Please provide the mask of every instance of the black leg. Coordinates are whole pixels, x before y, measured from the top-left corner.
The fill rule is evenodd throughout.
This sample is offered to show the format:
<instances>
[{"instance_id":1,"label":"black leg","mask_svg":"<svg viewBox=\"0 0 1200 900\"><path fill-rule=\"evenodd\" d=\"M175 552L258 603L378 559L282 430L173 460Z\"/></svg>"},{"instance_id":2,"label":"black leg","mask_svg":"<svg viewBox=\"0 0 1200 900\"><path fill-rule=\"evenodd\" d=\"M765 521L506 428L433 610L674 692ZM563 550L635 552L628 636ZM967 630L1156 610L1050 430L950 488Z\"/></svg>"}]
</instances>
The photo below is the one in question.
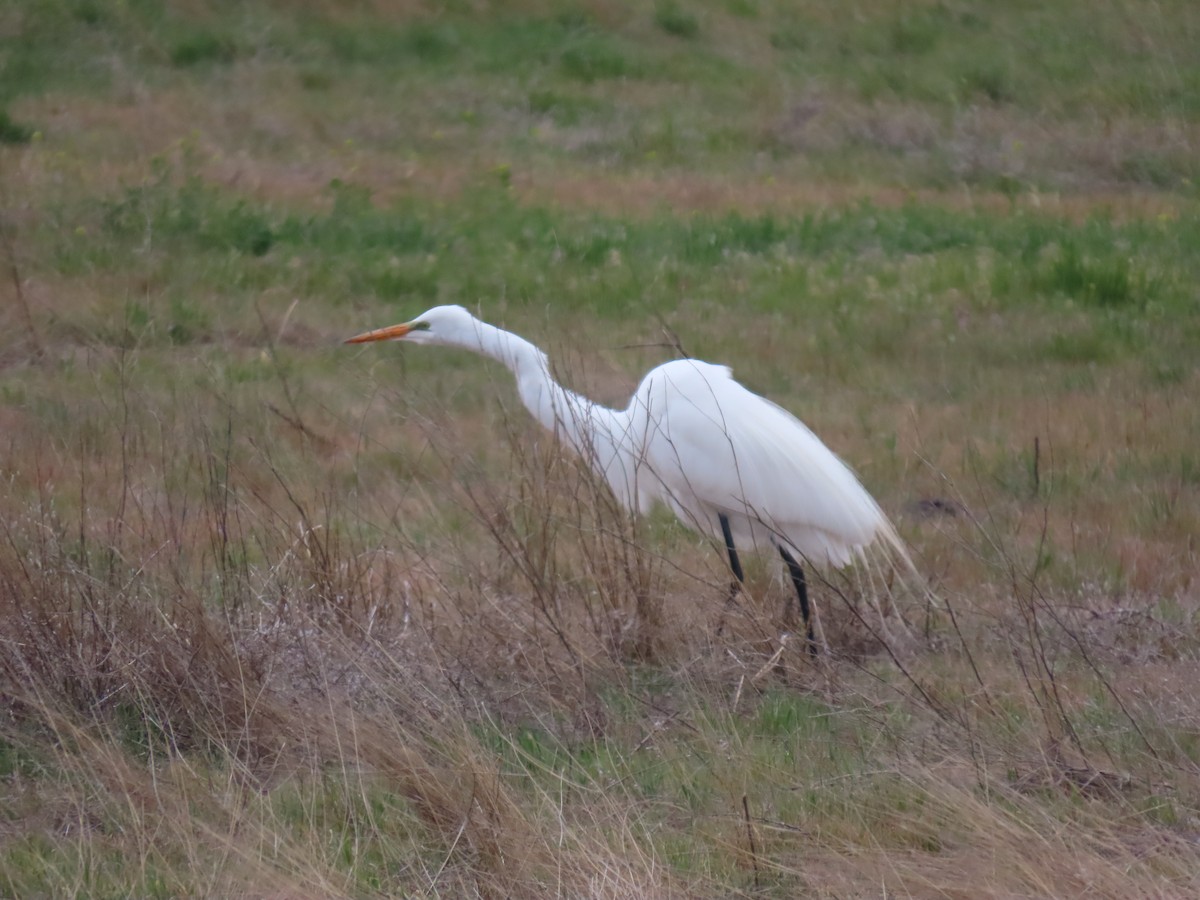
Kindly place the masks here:
<instances>
[{"instance_id":1,"label":"black leg","mask_svg":"<svg viewBox=\"0 0 1200 900\"><path fill-rule=\"evenodd\" d=\"M744 576L738 555L733 542L731 530L727 517L723 514L719 514L719 519L725 541L731 568L736 579L731 583L727 598L717 630L718 638L723 632L725 615L733 604L744 580Z\"/></svg>"},{"instance_id":2,"label":"black leg","mask_svg":"<svg viewBox=\"0 0 1200 900\"><path fill-rule=\"evenodd\" d=\"M806 635L810 652L815 656L817 649L814 634L814 628L811 618L806 579L803 569L794 558L783 546L779 546L780 553L787 566L798 596L801 614L806 628ZM790 600L785 608L785 620L790 619Z\"/></svg>"},{"instance_id":3,"label":"black leg","mask_svg":"<svg viewBox=\"0 0 1200 900\"><path fill-rule=\"evenodd\" d=\"M728 519L725 514L719 514L719 520L725 541L731 568L736 578L738 583L744 583L744 576L734 544Z\"/></svg>"}]
</instances>

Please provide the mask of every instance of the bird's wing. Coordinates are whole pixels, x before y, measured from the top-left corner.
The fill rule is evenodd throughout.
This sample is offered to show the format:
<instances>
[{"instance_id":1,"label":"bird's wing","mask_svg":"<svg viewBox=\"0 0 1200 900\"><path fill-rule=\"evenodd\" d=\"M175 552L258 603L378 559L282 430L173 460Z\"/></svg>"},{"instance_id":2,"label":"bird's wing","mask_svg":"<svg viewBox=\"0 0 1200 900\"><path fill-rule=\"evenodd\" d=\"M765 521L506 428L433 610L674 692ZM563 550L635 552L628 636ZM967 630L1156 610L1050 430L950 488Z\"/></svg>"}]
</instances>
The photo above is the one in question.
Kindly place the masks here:
<instances>
[{"instance_id":1,"label":"bird's wing","mask_svg":"<svg viewBox=\"0 0 1200 900\"><path fill-rule=\"evenodd\" d=\"M747 520L769 530L815 560L840 565L849 562L858 551L880 539L898 544L884 514L847 466L799 419L775 404L751 392L734 380L728 368L690 360L680 360L658 367L646 377L634 398L646 420L644 459L664 499L679 511L705 519L703 507Z\"/></svg>"}]
</instances>

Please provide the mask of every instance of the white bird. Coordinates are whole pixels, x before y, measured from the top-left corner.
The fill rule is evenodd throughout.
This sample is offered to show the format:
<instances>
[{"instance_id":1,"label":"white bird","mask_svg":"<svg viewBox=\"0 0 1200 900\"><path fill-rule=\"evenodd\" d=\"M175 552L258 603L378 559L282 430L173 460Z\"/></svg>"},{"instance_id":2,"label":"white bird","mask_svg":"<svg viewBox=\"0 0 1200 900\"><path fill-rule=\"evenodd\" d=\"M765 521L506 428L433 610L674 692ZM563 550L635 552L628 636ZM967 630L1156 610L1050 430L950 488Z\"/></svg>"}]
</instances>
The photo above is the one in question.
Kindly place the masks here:
<instances>
[{"instance_id":1,"label":"white bird","mask_svg":"<svg viewBox=\"0 0 1200 900\"><path fill-rule=\"evenodd\" d=\"M736 581L731 585L730 602L744 579L736 546L777 549L793 581L811 649L816 650L805 576L797 555L817 565L843 567L875 548L897 555L912 569L905 548L884 513L846 465L797 417L737 383L729 368L691 359L674 360L657 366L643 378L626 409L614 411L566 389L553 379L546 353L519 336L481 321L459 306L436 306L410 322L363 333L345 341L353 344L390 340L461 347L492 357L513 371L522 402L544 426L557 434L594 467L628 511L645 514L656 503L665 503L684 523L724 543Z\"/></svg>"}]
</instances>

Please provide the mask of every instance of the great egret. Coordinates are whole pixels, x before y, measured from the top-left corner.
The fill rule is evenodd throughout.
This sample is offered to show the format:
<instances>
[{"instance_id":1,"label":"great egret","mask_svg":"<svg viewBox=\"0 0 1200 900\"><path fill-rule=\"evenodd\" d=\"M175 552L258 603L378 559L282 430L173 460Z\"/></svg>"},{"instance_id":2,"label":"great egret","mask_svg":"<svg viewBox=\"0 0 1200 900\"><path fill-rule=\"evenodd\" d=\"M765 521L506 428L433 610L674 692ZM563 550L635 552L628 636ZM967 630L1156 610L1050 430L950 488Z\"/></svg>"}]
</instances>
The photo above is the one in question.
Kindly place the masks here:
<instances>
[{"instance_id":1,"label":"great egret","mask_svg":"<svg viewBox=\"0 0 1200 900\"><path fill-rule=\"evenodd\" d=\"M402 339L412 343L449 345L476 351L500 361L514 373L522 402L545 427L557 433L593 466L627 510L644 514L657 502L665 503L682 521L724 543L735 579L730 588L731 602L744 578L736 546L774 547L782 558L795 588L811 649L816 650L805 575L797 557L841 568L876 546L907 561L907 553L890 522L847 466L792 414L735 382L729 368L691 359L674 360L657 366L644 377L625 410L610 410L562 387L552 377L547 356L529 341L477 319L461 306L437 306L409 322L363 333L345 341L352 344Z\"/></svg>"}]
</instances>

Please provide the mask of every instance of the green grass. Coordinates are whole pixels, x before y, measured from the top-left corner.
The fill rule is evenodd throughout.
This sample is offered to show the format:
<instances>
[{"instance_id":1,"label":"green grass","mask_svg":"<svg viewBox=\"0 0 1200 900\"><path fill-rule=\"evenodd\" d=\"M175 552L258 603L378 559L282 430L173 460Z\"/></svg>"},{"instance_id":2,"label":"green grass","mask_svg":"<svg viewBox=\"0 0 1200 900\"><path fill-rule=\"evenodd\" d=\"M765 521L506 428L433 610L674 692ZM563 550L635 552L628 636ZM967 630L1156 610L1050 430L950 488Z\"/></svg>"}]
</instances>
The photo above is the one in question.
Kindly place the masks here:
<instances>
[{"instance_id":1,"label":"green grass","mask_svg":"<svg viewBox=\"0 0 1200 900\"><path fill-rule=\"evenodd\" d=\"M845 896L868 894L1175 896L1195 885L1197 615L1194 536L1200 527L1196 348L1200 345L1198 18L1190 3L862 4L733 0L580 4L526 1L513 5L24 4L0 15L0 250L9 314L0 347L0 809L0 893L15 896ZM648 367L683 352L732 366L742 382L798 414L849 462L899 527L938 598L897 597L915 637L892 656L866 630L886 572L810 579L834 653L817 664L780 627L783 588L769 559L746 558L749 590L729 609L723 554L661 511L632 524L524 412L506 370L465 352L393 345L348 349L341 340L441 303L460 303L544 346L570 386L619 406Z\"/></svg>"},{"instance_id":2,"label":"green grass","mask_svg":"<svg viewBox=\"0 0 1200 900\"><path fill-rule=\"evenodd\" d=\"M495 313L518 325L551 296L563 312L616 321L621 329L652 315L665 315L687 332L678 297L685 290L690 310L729 320L728 298L735 296L744 316L769 316L797 336L797 352L844 369L868 354L879 363L907 364L932 329L957 341L957 354L984 353L1000 364L1148 362L1156 370L1185 371L1197 335L1196 258L1187 249L1200 238L1200 221L1190 214L1173 223L1117 222L1098 216L1081 225L1025 214L955 213L922 204L883 209L869 204L793 217L739 214L630 220L517 204L505 189L481 185L448 216L445 203L411 200L380 207L364 187L337 181L320 192L332 202L328 213L301 213L224 195L193 175L178 179L164 172L157 180L98 203L86 201L58 211L45 243L51 264L65 277L140 267L154 285L144 298L114 306L92 330L95 337L128 346L130 340L190 344L236 328L259 328L242 299L272 287L313 303L378 307L377 320L401 319L437 302L473 306L489 295ZM764 389L788 393L787 376L731 356L743 376ZM730 353L738 344L713 333L699 347L707 355ZM988 328L964 331L951 326L964 315L989 318ZM1043 329L1035 337L1024 332L1031 315ZM201 304L190 298L199 291L213 297ZM875 292L887 302L862 301Z\"/></svg>"},{"instance_id":3,"label":"green grass","mask_svg":"<svg viewBox=\"0 0 1200 900\"><path fill-rule=\"evenodd\" d=\"M615 160L625 167L668 164L706 172L746 171L746 160L764 151L806 175L875 178L942 187L960 180L1013 192L1111 181L1170 189L1197 182L1194 152L1156 124L1155 115L1169 116L1189 132L1198 117L1194 29L1186 4L1174 3L1136 15L1116 0L1094 9L1067 2L1037 12L982 3L930 4L908 11L873 3L848 18L827 2L755 5L753 18L717 7L701 16L677 4L657 3L607 15L562 3L483 17L448 8L439 14L373 18L361 11L330 17L313 8L290 15L263 9L188 14L164 3L135 4L112 12L91 4L34 5L17 12L3 64L1 103L61 90L93 93L122 89L99 63L110 46L137 77L164 89L243 76L237 65L297 78L311 96L290 97L277 114L295 115L297 106L318 104L325 129L389 153L455 155L487 134L484 146L540 166ZM364 126L360 116L376 101L404 128ZM251 88L269 109L282 81L269 76ZM556 131L538 133L537 118L552 95L571 97L551 104ZM815 109L816 117L797 129L794 111Z\"/></svg>"}]
</instances>

